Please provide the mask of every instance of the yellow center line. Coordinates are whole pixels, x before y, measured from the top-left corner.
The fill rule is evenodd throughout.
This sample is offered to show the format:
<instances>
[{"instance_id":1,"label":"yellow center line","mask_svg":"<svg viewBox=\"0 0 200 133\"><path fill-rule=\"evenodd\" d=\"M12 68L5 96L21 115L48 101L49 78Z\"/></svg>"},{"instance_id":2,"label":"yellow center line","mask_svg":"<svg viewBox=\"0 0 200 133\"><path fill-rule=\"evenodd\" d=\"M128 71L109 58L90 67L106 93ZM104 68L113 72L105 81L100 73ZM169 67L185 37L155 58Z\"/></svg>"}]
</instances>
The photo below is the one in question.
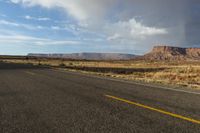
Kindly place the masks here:
<instances>
[{"instance_id":1,"label":"yellow center line","mask_svg":"<svg viewBox=\"0 0 200 133\"><path fill-rule=\"evenodd\" d=\"M188 121L193 123L200 124L200 120L196 120L191 118L176 114L169 112L159 109L145 105L131 101L117 97L109 95L105 95L105 97L120 101L130 104L138 106L143 108L157 112L170 116L184 120Z\"/></svg>"},{"instance_id":2,"label":"yellow center line","mask_svg":"<svg viewBox=\"0 0 200 133\"><path fill-rule=\"evenodd\" d=\"M31 75L37 75L35 73L27 71L24 72Z\"/></svg>"}]
</instances>

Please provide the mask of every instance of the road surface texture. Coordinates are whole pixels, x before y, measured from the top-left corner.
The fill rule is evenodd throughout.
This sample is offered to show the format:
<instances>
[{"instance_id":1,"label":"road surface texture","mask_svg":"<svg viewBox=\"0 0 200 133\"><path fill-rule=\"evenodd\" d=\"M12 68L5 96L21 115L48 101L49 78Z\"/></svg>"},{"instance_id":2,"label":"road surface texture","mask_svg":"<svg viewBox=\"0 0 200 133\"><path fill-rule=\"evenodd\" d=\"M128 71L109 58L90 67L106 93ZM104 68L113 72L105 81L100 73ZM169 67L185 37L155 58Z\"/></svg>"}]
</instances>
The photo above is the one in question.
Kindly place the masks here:
<instances>
[{"instance_id":1,"label":"road surface texture","mask_svg":"<svg viewBox=\"0 0 200 133\"><path fill-rule=\"evenodd\" d=\"M130 83L109 80L71 72L65 72L51 69L35 67L28 65L21 65L4 63L0 63L0 133L97 133L95 132L102 133L200 133L200 94L183 92L141 85Z\"/></svg>"}]
</instances>

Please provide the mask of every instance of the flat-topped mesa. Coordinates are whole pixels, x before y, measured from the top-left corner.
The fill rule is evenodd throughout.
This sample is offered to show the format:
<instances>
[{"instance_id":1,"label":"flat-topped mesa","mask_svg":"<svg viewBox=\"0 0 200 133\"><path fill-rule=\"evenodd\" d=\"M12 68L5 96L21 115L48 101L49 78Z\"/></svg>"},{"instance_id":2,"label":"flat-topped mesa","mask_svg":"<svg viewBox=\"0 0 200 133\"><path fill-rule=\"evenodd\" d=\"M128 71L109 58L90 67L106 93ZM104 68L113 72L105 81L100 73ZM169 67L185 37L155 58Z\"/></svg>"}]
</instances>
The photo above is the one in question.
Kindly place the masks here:
<instances>
[{"instance_id":1,"label":"flat-topped mesa","mask_svg":"<svg viewBox=\"0 0 200 133\"><path fill-rule=\"evenodd\" d=\"M137 55L128 54L112 53L73 53L71 54L28 54L28 56L35 57L52 58L59 58L70 59L87 60L128 60L132 59Z\"/></svg>"},{"instance_id":2,"label":"flat-topped mesa","mask_svg":"<svg viewBox=\"0 0 200 133\"><path fill-rule=\"evenodd\" d=\"M141 59L150 60L200 60L200 48L185 48L169 46L155 46L152 50L152 51L148 53L141 57L140 57Z\"/></svg>"},{"instance_id":3,"label":"flat-topped mesa","mask_svg":"<svg viewBox=\"0 0 200 133\"><path fill-rule=\"evenodd\" d=\"M186 48L175 47L169 46L155 46L151 52L152 53L164 53L162 54L166 53L174 55L185 55L187 51L186 52Z\"/></svg>"},{"instance_id":4,"label":"flat-topped mesa","mask_svg":"<svg viewBox=\"0 0 200 133\"><path fill-rule=\"evenodd\" d=\"M187 56L196 58L200 58L200 48L187 48L186 50Z\"/></svg>"}]
</instances>

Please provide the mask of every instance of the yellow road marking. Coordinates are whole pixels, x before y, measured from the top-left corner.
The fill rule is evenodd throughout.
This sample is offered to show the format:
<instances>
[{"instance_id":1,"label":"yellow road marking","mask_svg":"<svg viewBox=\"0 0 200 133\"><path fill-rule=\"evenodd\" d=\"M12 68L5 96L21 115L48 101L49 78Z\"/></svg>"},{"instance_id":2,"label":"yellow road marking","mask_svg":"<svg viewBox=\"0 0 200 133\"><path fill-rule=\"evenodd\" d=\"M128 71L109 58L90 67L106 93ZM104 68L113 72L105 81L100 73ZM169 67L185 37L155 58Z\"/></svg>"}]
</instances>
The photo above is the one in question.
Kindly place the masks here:
<instances>
[{"instance_id":1,"label":"yellow road marking","mask_svg":"<svg viewBox=\"0 0 200 133\"><path fill-rule=\"evenodd\" d=\"M159 109L145 105L131 101L124 99L109 95L105 95L106 97L116 100L124 102L130 104L138 106L143 108L157 112L170 116L184 120L188 121L193 123L200 124L200 120L197 120L183 116L176 114L172 113Z\"/></svg>"},{"instance_id":2,"label":"yellow road marking","mask_svg":"<svg viewBox=\"0 0 200 133\"><path fill-rule=\"evenodd\" d=\"M26 73L32 75L36 75L36 74L32 72L26 71Z\"/></svg>"}]
</instances>

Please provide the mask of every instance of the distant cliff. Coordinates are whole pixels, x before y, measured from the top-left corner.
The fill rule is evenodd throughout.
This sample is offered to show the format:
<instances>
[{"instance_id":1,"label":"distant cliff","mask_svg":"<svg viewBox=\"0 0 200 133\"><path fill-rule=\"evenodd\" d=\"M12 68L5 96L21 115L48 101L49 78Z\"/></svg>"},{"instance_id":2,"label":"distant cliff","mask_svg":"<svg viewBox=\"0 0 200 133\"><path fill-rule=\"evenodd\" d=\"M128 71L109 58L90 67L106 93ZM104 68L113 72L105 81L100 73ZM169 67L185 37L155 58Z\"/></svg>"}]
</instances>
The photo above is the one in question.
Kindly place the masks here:
<instances>
[{"instance_id":1,"label":"distant cliff","mask_svg":"<svg viewBox=\"0 0 200 133\"><path fill-rule=\"evenodd\" d=\"M136 56L131 54L127 54L111 53L73 53L71 54L29 54L27 55L33 57L37 57L54 58L60 58L71 59L88 60L129 60L134 58Z\"/></svg>"},{"instance_id":2,"label":"distant cliff","mask_svg":"<svg viewBox=\"0 0 200 133\"><path fill-rule=\"evenodd\" d=\"M143 56L139 57L142 59L153 60L200 60L200 48L182 48L178 47L164 46L155 46L152 51L148 53Z\"/></svg>"},{"instance_id":3,"label":"distant cliff","mask_svg":"<svg viewBox=\"0 0 200 133\"><path fill-rule=\"evenodd\" d=\"M176 61L181 60L199 60L200 62L200 48L186 48L167 46L155 46L152 50L152 51L142 56L138 56L130 54L109 53L81 53L63 54L28 54L28 56L35 57L55 58L73 59L84 60L130 60L134 59L141 60L161 60L159 61L172 60Z\"/></svg>"}]
</instances>

